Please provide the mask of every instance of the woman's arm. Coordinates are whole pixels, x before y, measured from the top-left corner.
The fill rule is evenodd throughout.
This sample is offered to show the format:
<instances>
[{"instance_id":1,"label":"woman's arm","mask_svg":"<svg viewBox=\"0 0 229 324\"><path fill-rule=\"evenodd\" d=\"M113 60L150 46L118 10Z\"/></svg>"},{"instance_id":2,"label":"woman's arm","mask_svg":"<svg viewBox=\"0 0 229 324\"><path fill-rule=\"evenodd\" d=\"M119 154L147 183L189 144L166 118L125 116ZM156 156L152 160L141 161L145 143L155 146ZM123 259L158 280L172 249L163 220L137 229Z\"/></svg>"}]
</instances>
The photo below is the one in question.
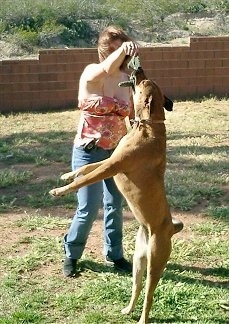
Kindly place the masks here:
<instances>
[{"instance_id":1,"label":"woman's arm","mask_svg":"<svg viewBox=\"0 0 229 324\"><path fill-rule=\"evenodd\" d=\"M132 56L136 54L138 49L138 45L131 41L129 42L125 42L115 51L108 56L105 60L100 63L103 67L104 71L108 74L111 74L121 66L126 56Z\"/></svg>"},{"instance_id":2,"label":"woman's arm","mask_svg":"<svg viewBox=\"0 0 229 324\"><path fill-rule=\"evenodd\" d=\"M89 64L85 69L82 74L82 78L86 81L88 82L89 81L94 82L99 80L99 79L111 74L120 67L124 60L126 56L127 55L132 56L136 54L138 50L138 46L133 42L124 42L120 47L108 56L105 60L98 64Z\"/></svg>"}]
</instances>

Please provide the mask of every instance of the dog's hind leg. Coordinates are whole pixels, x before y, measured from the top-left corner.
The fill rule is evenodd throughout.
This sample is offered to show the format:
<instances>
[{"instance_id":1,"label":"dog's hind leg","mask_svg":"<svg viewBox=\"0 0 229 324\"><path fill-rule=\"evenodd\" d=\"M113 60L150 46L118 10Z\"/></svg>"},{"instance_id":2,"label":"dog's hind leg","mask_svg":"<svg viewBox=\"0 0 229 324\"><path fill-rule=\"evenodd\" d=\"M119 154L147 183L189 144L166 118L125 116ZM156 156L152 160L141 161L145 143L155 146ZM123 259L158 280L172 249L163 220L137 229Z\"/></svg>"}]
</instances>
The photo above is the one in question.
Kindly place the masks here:
<instances>
[{"instance_id":1,"label":"dog's hind leg","mask_svg":"<svg viewBox=\"0 0 229 324\"><path fill-rule=\"evenodd\" d=\"M135 306L140 293L142 289L142 279L146 268L147 260L146 256L147 250L147 239L148 241L147 234L147 230L142 226L140 226L136 236L135 250L133 258L133 273L132 294L131 299L128 306L122 310L123 315L124 314L130 314L133 310Z\"/></svg>"},{"instance_id":2,"label":"dog's hind leg","mask_svg":"<svg viewBox=\"0 0 229 324\"><path fill-rule=\"evenodd\" d=\"M161 277L171 252L171 237L173 229L172 229L171 225L164 225L149 237L147 253L147 274L146 283L145 296L142 314L138 324L144 324L148 323L148 319L153 300L153 295L157 285Z\"/></svg>"}]
</instances>

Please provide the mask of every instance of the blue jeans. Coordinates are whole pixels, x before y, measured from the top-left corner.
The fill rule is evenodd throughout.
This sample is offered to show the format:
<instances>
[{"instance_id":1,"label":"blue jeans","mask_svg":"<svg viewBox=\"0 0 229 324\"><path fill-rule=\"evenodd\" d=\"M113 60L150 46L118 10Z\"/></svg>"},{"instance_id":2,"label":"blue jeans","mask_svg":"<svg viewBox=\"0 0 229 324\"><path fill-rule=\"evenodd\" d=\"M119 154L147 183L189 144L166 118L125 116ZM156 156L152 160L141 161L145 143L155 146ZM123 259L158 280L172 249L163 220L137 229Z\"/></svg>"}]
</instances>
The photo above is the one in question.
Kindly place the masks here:
<instances>
[{"instance_id":1,"label":"blue jeans","mask_svg":"<svg viewBox=\"0 0 229 324\"><path fill-rule=\"evenodd\" d=\"M78 190L77 194L78 206L70 227L64 238L64 245L66 256L73 259L78 259L81 257L85 247L88 236L94 221L97 217L99 208L103 205L104 209L104 255L114 260L119 259L123 257L122 235L123 229L122 204L123 198L117 188L113 178L109 178L100 182L84 187ZM105 150L98 148L88 153L82 147L78 147L74 145L72 155L72 170L76 170L83 165L103 160L107 158L112 154L113 150Z\"/></svg>"}]
</instances>

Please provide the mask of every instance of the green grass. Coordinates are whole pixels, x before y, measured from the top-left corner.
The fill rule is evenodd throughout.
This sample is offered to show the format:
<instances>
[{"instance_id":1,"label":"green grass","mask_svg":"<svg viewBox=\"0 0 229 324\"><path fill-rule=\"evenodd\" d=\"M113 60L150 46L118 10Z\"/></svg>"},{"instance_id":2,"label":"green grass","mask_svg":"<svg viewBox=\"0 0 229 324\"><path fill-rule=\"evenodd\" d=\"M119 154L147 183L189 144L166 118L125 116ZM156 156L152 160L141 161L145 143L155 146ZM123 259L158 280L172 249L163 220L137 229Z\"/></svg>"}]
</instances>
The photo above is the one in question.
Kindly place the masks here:
<instances>
[{"instance_id":1,"label":"green grass","mask_svg":"<svg viewBox=\"0 0 229 324\"><path fill-rule=\"evenodd\" d=\"M228 119L227 110L228 100L217 101L213 98L199 102L184 102L175 104L175 112L167 114L168 150L167 156L168 164L166 175L166 187L169 202L172 208L188 211L202 203L206 204L206 212L210 213L214 209L224 208L224 213L228 212L225 200L224 189L229 181L228 169L227 144ZM76 120L79 112L71 111L57 113L39 114L25 113L7 116L1 115L1 122L2 126L1 132L2 136L0 142L0 162L2 166L0 173L0 188L7 189L7 195L3 189L0 196L0 210L6 211L8 207L13 208L30 206L36 208L56 205L74 208L74 195L70 195L60 199L54 199L47 194L49 189L60 184L59 175L70 168L71 149L75 131ZM17 181L23 183L24 196L18 193ZM43 166L46 177L36 177ZM48 168L53 177L46 176ZM9 129L13 130L10 134ZM16 125L16 128L11 125Z\"/></svg>"},{"instance_id":2,"label":"green grass","mask_svg":"<svg viewBox=\"0 0 229 324\"><path fill-rule=\"evenodd\" d=\"M166 183L169 202L172 207L184 210L189 210L201 203L205 202L209 206L222 206L224 203L223 197L224 193L224 187L229 183L228 162L228 145L227 141L228 123L228 114L226 109L227 101L218 101L213 98L196 104L189 102L175 104L175 113L167 115L168 131L168 152L167 156L168 162L168 166L166 174Z\"/></svg>"},{"instance_id":3,"label":"green grass","mask_svg":"<svg viewBox=\"0 0 229 324\"><path fill-rule=\"evenodd\" d=\"M2 128L1 129L0 152L0 162L2 166L0 173L0 212L19 207L23 208L29 206L35 208L54 206L59 203L47 194L48 188L61 184L58 178L54 178L47 176L48 171L54 168L57 170L53 174L57 175L59 168L62 173L69 169L71 156L71 148L74 136L76 112L68 111L70 112L30 114L29 113L10 115L0 115ZM74 195L70 195L62 200L72 208L75 203ZM18 189L16 180L23 183L23 195ZM42 167L46 175L41 177L37 174ZM11 134L8 129L12 129ZM64 204L60 201L60 205Z\"/></svg>"},{"instance_id":4,"label":"green grass","mask_svg":"<svg viewBox=\"0 0 229 324\"><path fill-rule=\"evenodd\" d=\"M0 171L0 181L2 188L7 187L11 185L16 185L27 181L32 175L32 173L28 171L20 172L15 171L17 170L3 170L5 171Z\"/></svg>"},{"instance_id":5,"label":"green grass","mask_svg":"<svg viewBox=\"0 0 229 324\"><path fill-rule=\"evenodd\" d=\"M196 0L190 0L167 2L163 0L158 0L153 2L149 0L144 0L144 6L138 1L127 1L123 2L114 0L98 1L84 0L83 2L72 0L65 0L64 2L60 0L47 1L41 0L5 0L1 1L0 12L0 39L5 40L28 52L37 52L37 48L44 48L69 46L76 47L95 46L97 40L98 34L105 26L113 24L120 26L127 30L129 34L133 36L140 35L142 41L151 42L160 42L167 41L175 37L170 30L179 31L192 34L215 35L226 35L228 32L225 22L226 16L229 8L228 1L204 0L200 1ZM195 28L190 22L190 14L194 17L198 18L200 14L204 17L213 17L217 15L217 22L211 26L208 23L208 28Z\"/></svg>"},{"instance_id":6,"label":"green grass","mask_svg":"<svg viewBox=\"0 0 229 324\"><path fill-rule=\"evenodd\" d=\"M19 228L33 232L36 228L42 235L21 239L12 246L4 246L0 255L2 260L1 265L3 272L0 285L2 302L2 310L0 314L0 323L73 323L77 324L114 323L135 323L140 314L143 300L142 294L135 311L129 318L120 314L120 309L126 305L129 299L131 291L131 277L129 276L115 273L99 261L93 260L85 254L79 265L83 271L80 277L71 280L63 278L60 272L62 249L60 237L46 235L44 232L62 228L67 221L57 217L45 217L41 221L40 216L28 215L12 225L12 230ZM227 315L219 306L219 302L226 298L226 284L228 277L228 240L225 236L227 227L224 223L217 222L218 232L213 231L215 225L214 221L207 220L207 225L193 225L194 238L190 241L179 239L174 239L174 249L166 270L156 290L154 306L150 314L151 319L156 323L226 323ZM131 253L137 224L133 221L125 230L125 237L129 238ZM19 250L20 256L9 256Z\"/></svg>"},{"instance_id":7,"label":"green grass","mask_svg":"<svg viewBox=\"0 0 229 324\"><path fill-rule=\"evenodd\" d=\"M0 324L36 323L43 324L53 323L68 324L127 324L136 323L141 314L144 292L140 296L136 309L130 316L121 315L120 310L127 305L131 294L131 276L117 273L104 264L99 257L93 258L85 252L79 264L81 275L74 279L65 279L62 274L63 247L62 242L63 236L71 220L67 214L73 214L75 206L75 195L54 199L47 194L50 189L60 183L59 176L70 169L71 150L78 113L70 110L65 112L35 113L24 113L0 116L0 218L1 234L0 265ZM173 113L166 113L166 121L168 140L168 159L166 175L166 188L169 201L175 216L189 220L183 232L173 238L173 250L166 270L155 292L154 304L150 313L150 323L228 323L228 313L220 307L221 300L229 300L228 289L229 266L228 255L229 244L228 229L229 212L228 203L228 164L227 160L228 142L228 100L218 100L213 98L197 102L176 102ZM124 249L128 258L132 257L137 224L134 220L129 222L124 231Z\"/></svg>"}]
</instances>

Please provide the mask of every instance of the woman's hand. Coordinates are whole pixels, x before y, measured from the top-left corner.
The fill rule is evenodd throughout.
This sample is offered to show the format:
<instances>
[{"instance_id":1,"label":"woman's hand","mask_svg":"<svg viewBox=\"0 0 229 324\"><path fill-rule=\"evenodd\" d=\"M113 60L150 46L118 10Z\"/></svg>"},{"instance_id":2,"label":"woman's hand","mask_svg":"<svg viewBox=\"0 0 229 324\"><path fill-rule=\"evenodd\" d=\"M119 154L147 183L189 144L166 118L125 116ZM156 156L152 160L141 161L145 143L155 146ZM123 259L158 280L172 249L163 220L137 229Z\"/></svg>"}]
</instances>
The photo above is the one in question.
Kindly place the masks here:
<instances>
[{"instance_id":1,"label":"woman's hand","mask_svg":"<svg viewBox=\"0 0 229 324\"><path fill-rule=\"evenodd\" d=\"M123 42L121 46L126 55L133 56L137 54L138 54L138 45L135 43L131 41L127 42Z\"/></svg>"}]
</instances>

